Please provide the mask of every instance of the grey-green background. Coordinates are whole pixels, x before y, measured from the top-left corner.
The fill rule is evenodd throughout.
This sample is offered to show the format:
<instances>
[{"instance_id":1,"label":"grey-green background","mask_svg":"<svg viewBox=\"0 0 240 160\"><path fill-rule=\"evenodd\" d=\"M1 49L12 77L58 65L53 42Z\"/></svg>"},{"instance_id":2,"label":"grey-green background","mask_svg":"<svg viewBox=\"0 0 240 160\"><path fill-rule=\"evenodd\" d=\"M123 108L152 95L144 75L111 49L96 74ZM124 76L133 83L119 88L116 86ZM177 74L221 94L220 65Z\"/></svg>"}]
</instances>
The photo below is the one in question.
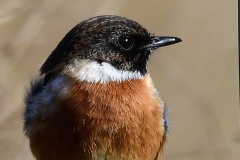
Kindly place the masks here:
<instances>
[{"instance_id":1,"label":"grey-green background","mask_svg":"<svg viewBox=\"0 0 240 160\"><path fill-rule=\"evenodd\" d=\"M182 43L160 49L152 56L148 67L152 77L163 99L167 102L171 111L170 116L171 126L169 139L165 151L165 160L238 160L240 156L240 147L238 73L237 38L237 0L152 0L148 1L132 0L59 0L48 1L44 0L0 0L0 160L29 160L33 159L29 149L28 142L22 131L23 120L22 115L24 108L23 102L24 90L32 77L38 74L38 69L47 57L66 33L79 22L92 16L106 14L115 14L128 17L137 21L153 33L157 35L167 35L178 36L184 39Z\"/></svg>"}]
</instances>

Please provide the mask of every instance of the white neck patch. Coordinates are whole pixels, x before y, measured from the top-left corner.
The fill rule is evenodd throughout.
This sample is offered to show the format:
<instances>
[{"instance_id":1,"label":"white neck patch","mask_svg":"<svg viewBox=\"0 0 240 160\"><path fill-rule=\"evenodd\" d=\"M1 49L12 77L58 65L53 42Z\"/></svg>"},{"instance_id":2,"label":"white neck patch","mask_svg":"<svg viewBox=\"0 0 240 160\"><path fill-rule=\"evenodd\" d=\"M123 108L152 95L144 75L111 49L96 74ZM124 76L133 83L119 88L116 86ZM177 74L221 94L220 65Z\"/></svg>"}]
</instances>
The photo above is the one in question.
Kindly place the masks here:
<instances>
[{"instance_id":1,"label":"white neck patch","mask_svg":"<svg viewBox=\"0 0 240 160\"><path fill-rule=\"evenodd\" d=\"M77 60L75 61L67 67L67 71L72 73L78 80L82 81L86 81L91 83L95 83L100 82L100 83L113 82L120 82L133 79L141 79L145 77L139 72L137 71L132 72L130 71L125 71L117 69L110 64L105 62L100 63L86 59L82 59L84 60Z\"/></svg>"}]
</instances>

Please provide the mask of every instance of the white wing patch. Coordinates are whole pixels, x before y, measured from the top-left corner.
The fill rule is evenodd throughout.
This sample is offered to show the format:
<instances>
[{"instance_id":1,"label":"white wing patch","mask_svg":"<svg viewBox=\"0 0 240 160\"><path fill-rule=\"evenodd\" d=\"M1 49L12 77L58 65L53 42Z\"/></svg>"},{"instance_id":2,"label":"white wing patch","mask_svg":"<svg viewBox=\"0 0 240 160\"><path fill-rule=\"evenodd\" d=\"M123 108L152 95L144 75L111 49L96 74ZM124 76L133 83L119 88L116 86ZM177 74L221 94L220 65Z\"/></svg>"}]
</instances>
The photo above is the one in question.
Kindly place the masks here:
<instances>
[{"instance_id":1,"label":"white wing patch","mask_svg":"<svg viewBox=\"0 0 240 160\"><path fill-rule=\"evenodd\" d=\"M83 60L75 60L72 64L67 67L67 72L71 72L78 80L82 81L86 81L91 83L95 83L100 82L100 83L113 82L120 82L133 79L141 79L145 77L139 72L137 71L132 72L130 71L125 71L117 69L110 64L105 62L99 63L98 62L85 59Z\"/></svg>"}]
</instances>

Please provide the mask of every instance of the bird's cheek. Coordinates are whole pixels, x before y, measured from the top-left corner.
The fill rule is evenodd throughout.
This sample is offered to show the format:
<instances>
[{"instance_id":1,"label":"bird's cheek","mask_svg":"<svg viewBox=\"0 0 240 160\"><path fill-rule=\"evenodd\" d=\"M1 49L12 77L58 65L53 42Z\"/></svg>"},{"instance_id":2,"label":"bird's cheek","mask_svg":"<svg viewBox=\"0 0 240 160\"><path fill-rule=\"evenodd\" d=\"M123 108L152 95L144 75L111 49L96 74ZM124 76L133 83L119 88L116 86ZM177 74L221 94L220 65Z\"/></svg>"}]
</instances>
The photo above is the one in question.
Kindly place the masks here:
<instances>
[{"instance_id":1,"label":"bird's cheek","mask_svg":"<svg viewBox=\"0 0 240 160\"><path fill-rule=\"evenodd\" d=\"M150 57L151 52L149 50L145 50L140 52L137 54L137 58L140 60L144 60L143 59L145 60L148 59L149 55Z\"/></svg>"}]
</instances>

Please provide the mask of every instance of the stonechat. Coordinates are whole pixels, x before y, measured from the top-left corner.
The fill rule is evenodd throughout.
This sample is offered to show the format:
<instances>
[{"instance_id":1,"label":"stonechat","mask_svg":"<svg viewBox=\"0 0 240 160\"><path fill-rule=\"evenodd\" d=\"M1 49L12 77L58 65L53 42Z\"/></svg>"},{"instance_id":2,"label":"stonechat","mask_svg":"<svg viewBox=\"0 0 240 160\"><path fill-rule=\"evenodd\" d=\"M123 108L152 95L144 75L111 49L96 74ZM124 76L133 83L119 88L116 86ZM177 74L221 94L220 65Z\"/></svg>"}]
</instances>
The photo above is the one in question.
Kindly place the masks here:
<instances>
[{"instance_id":1,"label":"stonechat","mask_svg":"<svg viewBox=\"0 0 240 160\"><path fill-rule=\"evenodd\" d=\"M146 66L149 57L155 49L180 42L182 40L176 37L156 36L150 33L138 23L124 17L108 15L93 17L80 23L67 33L50 55L40 69L40 74L36 79L32 81L31 86L28 90L25 99L26 110L24 116L24 129L26 134L30 140L30 147L33 154L37 160L153 160L160 159L168 130L167 121L167 109L157 92L149 75Z\"/></svg>"}]
</instances>

